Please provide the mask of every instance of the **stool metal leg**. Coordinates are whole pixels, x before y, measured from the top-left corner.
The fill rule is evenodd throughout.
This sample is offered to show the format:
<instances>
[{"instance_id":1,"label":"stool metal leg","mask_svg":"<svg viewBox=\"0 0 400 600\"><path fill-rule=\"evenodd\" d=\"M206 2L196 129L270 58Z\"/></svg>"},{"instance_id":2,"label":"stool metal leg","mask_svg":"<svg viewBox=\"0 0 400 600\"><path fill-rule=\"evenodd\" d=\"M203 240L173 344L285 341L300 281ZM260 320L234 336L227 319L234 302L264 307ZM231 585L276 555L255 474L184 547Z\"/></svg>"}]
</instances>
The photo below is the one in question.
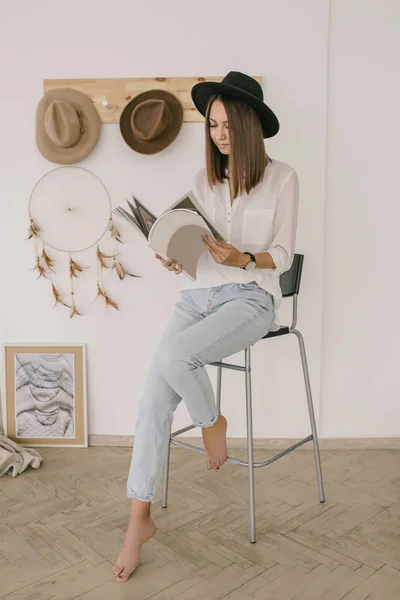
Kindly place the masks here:
<instances>
[{"instance_id":1,"label":"stool metal leg","mask_svg":"<svg viewBox=\"0 0 400 600\"><path fill-rule=\"evenodd\" d=\"M253 439L252 406L251 373L251 366L250 347L245 349L245 373L246 395L246 408L247 430L248 467L249 500L250 539L250 543L256 543L255 509L255 496L254 473Z\"/></svg>"},{"instance_id":2,"label":"stool metal leg","mask_svg":"<svg viewBox=\"0 0 400 600\"><path fill-rule=\"evenodd\" d=\"M302 334L297 330L293 330L298 339L299 343L304 377L305 383L309 415L313 439L313 444L318 486L320 502L325 502L324 488L323 483L318 438L315 419L309 375L306 356L304 341Z\"/></svg>"},{"instance_id":3,"label":"stool metal leg","mask_svg":"<svg viewBox=\"0 0 400 600\"><path fill-rule=\"evenodd\" d=\"M170 435L169 433L168 439L168 443L166 449L165 463L164 470L163 488L162 507L167 509L168 489L169 474L170 454L170 446L171 448L170 439Z\"/></svg>"},{"instance_id":4,"label":"stool metal leg","mask_svg":"<svg viewBox=\"0 0 400 600\"><path fill-rule=\"evenodd\" d=\"M221 391L222 371L222 367L218 367L217 370L217 384L216 399L218 414L221 414Z\"/></svg>"}]
</instances>

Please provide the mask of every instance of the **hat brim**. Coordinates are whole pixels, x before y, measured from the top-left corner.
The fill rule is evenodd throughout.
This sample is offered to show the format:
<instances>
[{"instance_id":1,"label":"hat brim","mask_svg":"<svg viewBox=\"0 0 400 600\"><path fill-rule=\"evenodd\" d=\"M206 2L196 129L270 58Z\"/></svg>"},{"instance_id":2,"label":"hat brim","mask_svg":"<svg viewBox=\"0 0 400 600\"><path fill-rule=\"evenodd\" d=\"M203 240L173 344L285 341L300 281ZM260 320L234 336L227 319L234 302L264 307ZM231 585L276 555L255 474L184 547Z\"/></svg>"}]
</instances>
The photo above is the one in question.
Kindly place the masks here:
<instances>
[{"instance_id":1,"label":"hat brim","mask_svg":"<svg viewBox=\"0 0 400 600\"><path fill-rule=\"evenodd\" d=\"M50 161L59 164L73 164L82 160L89 155L96 145L100 136L101 120L99 115L90 98L81 92L70 88L58 88L47 92L38 104L36 115L36 144L42 155ZM63 101L69 103L75 110L80 112L82 119L84 130L77 144L69 148L63 148L53 143L47 134L44 126L46 111L53 101Z\"/></svg>"},{"instance_id":2,"label":"hat brim","mask_svg":"<svg viewBox=\"0 0 400 600\"><path fill-rule=\"evenodd\" d=\"M208 102L213 95L223 94L240 99L247 103L256 110L261 122L264 138L269 138L275 136L278 132L280 127L279 122L275 114L264 102L253 95L239 88L218 82L201 82L193 86L191 93L193 103L198 111L205 117Z\"/></svg>"},{"instance_id":3,"label":"hat brim","mask_svg":"<svg viewBox=\"0 0 400 600\"><path fill-rule=\"evenodd\" d=\"M174 141L178 134L182 126L183 120L183 109L181 103L178 98L171 93L164 90L153 89L142 93L136 96L126 105L121 114L120 121L120 129L122 137L129 147L137 152L144 154L154 154L164 149ZM137 105L150 99L162 100L166 102L171 113L171 122L165 133L155 140L148 142L144 142L140 140L134 135L131 125L131 116Z\"/></svg>"}]
</instances>

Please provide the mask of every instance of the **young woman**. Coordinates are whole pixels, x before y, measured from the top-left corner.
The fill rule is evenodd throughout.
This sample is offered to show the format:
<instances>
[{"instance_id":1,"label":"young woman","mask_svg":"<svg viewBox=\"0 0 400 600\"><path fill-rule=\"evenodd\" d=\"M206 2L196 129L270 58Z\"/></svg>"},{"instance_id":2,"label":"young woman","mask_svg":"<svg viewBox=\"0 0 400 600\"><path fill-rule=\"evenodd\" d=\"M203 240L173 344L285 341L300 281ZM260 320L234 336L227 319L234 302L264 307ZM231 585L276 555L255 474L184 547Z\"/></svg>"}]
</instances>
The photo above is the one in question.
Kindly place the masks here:
<instances>
[{"instance_id":1,"label":"young woman","mask_svg":"<svg viewBox=\"0 0 400 600\"><path fill-rule=\"evenodd\" d=\"M204 239L205 251L199 259L196 282L184 278L180 299L176 304L172 318L156 350L141 402L135 434L134 450L127 485L127 496L132 499L130 518L122 551L113 570L113 577L118 582L125 582L139 564L141 545L155 534L156 528L150 517L150 504L155 501L175 410L182 398L194 424L201 427L208 468L217 469L223 465L227 457L226 440L227 420L217 410L212 386L205 368L208 363L222 360L257 342L270 330L279 330L276 313L282 298L278 277L292 265L297 225L298 199L298 180L295 171L287 164L271 159L266 155L263 139L274 136L279 131L279 123L273 112L263 101L263 90L256 80L240 72L230 72L221 83L205 82L195 85L192 91L193 102L206 120L206 167L195 176L193 191L226 243L217 242L210 237ZM156 254L163 266L177 274L182 272L181 266Z\"/></svg>"}]
</instances>

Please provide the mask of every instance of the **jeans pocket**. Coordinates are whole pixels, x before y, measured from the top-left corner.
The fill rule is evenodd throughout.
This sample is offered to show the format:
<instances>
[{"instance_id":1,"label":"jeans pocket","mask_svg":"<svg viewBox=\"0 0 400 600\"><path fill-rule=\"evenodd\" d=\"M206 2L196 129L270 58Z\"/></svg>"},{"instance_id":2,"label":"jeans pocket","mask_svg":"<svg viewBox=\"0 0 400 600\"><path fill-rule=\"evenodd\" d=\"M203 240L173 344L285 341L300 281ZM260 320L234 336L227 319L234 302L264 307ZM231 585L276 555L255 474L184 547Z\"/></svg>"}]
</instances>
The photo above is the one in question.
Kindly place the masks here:
<instances>
[{"instance_id":1,"label":"jeans pocket","mask_svg":"<svg viewBox=\"0 0 400 600\"><path fill-rule=\"evenodd\" d=\"M261 301L262 305L267 307L270 311L274 312L274 298L271 293L260 287L256 281L254 281L247 283L242 283L238 284L239 289L247 291L255 298L259 301Z\"/></svg>"}]
</instances>

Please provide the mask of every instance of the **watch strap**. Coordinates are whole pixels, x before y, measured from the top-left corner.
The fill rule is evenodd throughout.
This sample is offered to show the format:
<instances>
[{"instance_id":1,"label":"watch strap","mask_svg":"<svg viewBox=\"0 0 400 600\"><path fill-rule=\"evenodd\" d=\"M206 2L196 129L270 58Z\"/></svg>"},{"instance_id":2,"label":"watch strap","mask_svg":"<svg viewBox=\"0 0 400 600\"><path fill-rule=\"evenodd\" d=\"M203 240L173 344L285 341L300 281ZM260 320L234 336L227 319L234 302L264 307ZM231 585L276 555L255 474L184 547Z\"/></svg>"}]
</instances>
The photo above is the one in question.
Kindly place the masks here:
<instances>
[{"instance_id":1,"label":"watch strap","mask_svg":"<svg viewBox=\"0 0 400 600\"><path fill-rule=\"evenodd\" d=\"M249 262L253 262L256 263L256 261L255 256L251 253L247 251L242 253L250 256L251 261ZM241 268L245 270L248 263L242 267Z\"/></svg>"}]
</instances>

